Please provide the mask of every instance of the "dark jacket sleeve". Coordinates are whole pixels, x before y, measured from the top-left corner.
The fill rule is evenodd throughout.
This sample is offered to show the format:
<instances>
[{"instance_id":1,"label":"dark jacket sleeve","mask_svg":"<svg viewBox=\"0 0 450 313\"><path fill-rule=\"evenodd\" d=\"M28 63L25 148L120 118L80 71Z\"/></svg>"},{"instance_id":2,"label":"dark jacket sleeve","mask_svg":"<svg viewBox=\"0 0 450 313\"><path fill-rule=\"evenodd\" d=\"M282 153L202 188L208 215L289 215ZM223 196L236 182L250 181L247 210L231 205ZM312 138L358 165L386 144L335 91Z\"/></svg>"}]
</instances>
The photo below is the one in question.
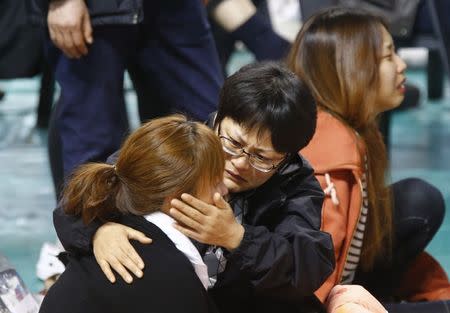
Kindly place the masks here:
<instances>
[{"instance_id":1,"label":"dark jacket sleeve","mask_svg":"<svg viewBox=\"0 0 450 313\"><path fill-rule=\"evenodd\" d=\"M84 224L80 216L76 215L69 215L65 213L63 208L59 205L53 212L53 220L55 229L59 239L66 250L72 253L87 253L92 251L92 237L101 225L100 221L94 221L88 225Z\"/></svg>"},{"instance_id":2,"label":"dark jacket sleeve","mask_svg":"<svg viewBox=\"0 0 450 313\"><path fill-rule=\"evenodd\" d=\"M302 180L292 179L285 188L296 190L291 192L287 191L286 198L281 200L272 210L279 210L281 217L272 227L244 225L245 229L244 237L239 247L228 255L228 259L237 265L240 272L246 273L256 290L263 291L269 289L295 289L295 294L310 295L318 288L332 272L334 268L334 253L331 235L320 231L321 213L323 198L323 192L314 176L311 168L308 166L303 169ZM297 187L291 188L293 184L297 184Z\"/></svg>"}]
</instances>

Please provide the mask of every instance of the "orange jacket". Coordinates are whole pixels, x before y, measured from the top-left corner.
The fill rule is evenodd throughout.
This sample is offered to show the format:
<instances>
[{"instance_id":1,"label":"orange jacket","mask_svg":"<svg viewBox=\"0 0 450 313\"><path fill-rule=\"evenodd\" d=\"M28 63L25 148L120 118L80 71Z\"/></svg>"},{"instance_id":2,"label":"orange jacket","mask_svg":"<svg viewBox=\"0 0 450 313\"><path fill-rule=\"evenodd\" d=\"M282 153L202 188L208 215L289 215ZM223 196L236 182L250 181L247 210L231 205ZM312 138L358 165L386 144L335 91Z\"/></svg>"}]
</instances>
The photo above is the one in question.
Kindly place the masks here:
<instances>
[{"instance_id":1,"label":"orange jacket","mask_svg":"<svg viewBox=\"0 0 450 313\"><path fill-rule=\"evenodd\" d=\"M364 149L355 132L329 113L319 109L316 131L310 144L299 152L312 164L315 174L326 194L323 205L322 214L322 230L331 234L335 250L336 268L321 287L315 292L316 296L324 302L332 288L340 282L342 273L356 226L361 212L362 200L362 185L361 181L363 165L360 156L359 149ZM408 301L425 300L450 299L450 285L444 270L440 267L439 263L423 252L411 266L402 284L403 288L398 292ZM411 284L411 279L417 283ZM415 286L414 290L410 286Z\"/></svg>"},{"instance_id":2,"label":"orange jacket","mask_svg":"<svg viewBox=\"0 0 450 313\"><path fill-rule=\"evenodd\" d=\"M339 284L352 238L361 212L362 198L362 189L361 178L363 173L358 140L357 134L329 113L319 110L316 131L310 144L299 152L310 162L321 185L324 190L330 189L326 194L323 205L322 214L322 230L331 233L335 250L336 267L334 271L320 288L316 291L316 295L324 302L333 286ZM332 194L332 188L337 193L335 198L339 203L333 203ZM334 187L330 188L332 183ZM329 182L327 177L329 174Z\"/></svg>"}]
</instances>

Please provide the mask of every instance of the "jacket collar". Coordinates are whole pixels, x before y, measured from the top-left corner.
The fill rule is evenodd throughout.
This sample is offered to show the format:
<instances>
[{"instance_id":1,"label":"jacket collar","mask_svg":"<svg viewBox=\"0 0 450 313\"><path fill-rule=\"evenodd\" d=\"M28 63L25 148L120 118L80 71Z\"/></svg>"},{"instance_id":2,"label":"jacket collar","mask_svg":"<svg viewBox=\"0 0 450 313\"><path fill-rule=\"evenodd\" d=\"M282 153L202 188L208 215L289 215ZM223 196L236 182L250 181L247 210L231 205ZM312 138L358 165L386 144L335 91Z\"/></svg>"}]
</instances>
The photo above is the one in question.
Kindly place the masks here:
<instances>
[{"instance_id":1,"label":"jacket collar","mask_svg":"<svg viewBox=\"0 0 450 313\"><path fill-rule=\"evenodd\" d=\"M359 142L357 133L329 113L319 109L317 120L317 124L315 133L309 144L303 149L300 152L311 164L317 174L322 174L332 170L344 169L357 170L361 169L361 158L358 152L361 143Z\"/></svg>"}]
</instances>

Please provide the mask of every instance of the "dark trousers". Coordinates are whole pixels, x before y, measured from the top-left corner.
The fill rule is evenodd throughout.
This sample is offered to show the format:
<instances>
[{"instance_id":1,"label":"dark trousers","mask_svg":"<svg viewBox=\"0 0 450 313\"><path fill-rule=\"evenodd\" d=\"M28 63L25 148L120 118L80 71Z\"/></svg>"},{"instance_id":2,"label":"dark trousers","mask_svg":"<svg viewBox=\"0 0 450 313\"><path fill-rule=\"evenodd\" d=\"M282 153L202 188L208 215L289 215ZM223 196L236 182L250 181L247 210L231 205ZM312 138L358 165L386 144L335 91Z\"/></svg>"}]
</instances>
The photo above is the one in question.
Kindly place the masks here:
<instances>
[{"instance_id":1,"label":"dark trousers","mask_svg":"<svg viewBox=\"0 0 450 313\"><path fill-rule=\"evenodd\" d=\"M399 286L399 282L409 264L423 251L434 236L442 223L445 212L445 206L443 197L440 190L420 179L410 178L395 183L391 186L393 194L394 206L393 224L394 222L393 252L391 260L380 258L376 263L373 270L368 273L358 269L353 283L362 285L378 298L386 304L390 313L395 312L449 312L447 311L433 311L432 307L445 307L440 303L429 302L423 305L399 303L399 304L389 303L395 300L395 291ZM425 308L424 310L416 311L420 308Z\"/></svg>"},{"instance_id":2,"label":"dark trousers","mask_svg":"<svg viewBox=\"0 0 450 313\"><path fill-rule=\"evenodd\" d=\"M219 57L224 73L226 73L226 67L231 56L235 48L236 41L242 41L253 54L257 61L270 60L278 61L286 57L291 44L275 32L271 24L266 1L262 0L253 0L258 9L256 13L246 22L234 31L230 33L226 31L212 19L210 19Z\"/></svg>"},{"instance_id":3,"label":"dark trousers","mask_svg":"<svg viewBox=\"0 0 450 313\"><path fill-rule=\"evenodd\" d=\"M391 303L383 304L389 313L450 313L450 299L445 301L422 302L412 303Z\"/></svg>"},{"instance_id":4,"label":"dark trousers","mask_svg":"<svg viewBox=\"0 0 450 313\"><path fill-rule=\"evenodd\" d=\"M139 88L137 93L140 101L144 100L150 103L141 104L140 112L142 120L173 112L182 112L197 120L206 120L209 114L216 110L218 95L223 79L212 36L203 5L200 1L161 1L144 1L144 23L136 25L114 25L94 26L94 43L90 46L88 55L78 60L66 58L52 43L48 44L47 55L55 70L55 77L61 88L61 94L51 121L49 139L50 159L58 163L51 164L54 172L55 184L58 190L64 177L71 173L74 168L83 163L90 161L103 161L113 152L117 150L128 131L127 115L124 101L123 84L124 70L129 67L132 79Z\"/></svg>"}]
</instances>

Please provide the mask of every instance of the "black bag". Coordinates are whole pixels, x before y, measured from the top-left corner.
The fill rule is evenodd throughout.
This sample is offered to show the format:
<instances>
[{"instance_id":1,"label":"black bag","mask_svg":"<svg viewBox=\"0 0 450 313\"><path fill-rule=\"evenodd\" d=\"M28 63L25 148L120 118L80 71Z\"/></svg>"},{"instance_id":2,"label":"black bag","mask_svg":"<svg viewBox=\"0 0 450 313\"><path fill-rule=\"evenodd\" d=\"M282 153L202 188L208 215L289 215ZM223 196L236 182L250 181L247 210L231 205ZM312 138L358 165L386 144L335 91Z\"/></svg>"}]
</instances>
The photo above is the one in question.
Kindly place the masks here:
<instances>
[{"instance_id":1,"label":"black bag","mask_svg":"<svg viewBox=\"0 0 450 313\"><path fill-rule=\"evenodd\" d=\"M389 30L393 37L396 37L400 39L406 39L411 36L420 0L339 0L339 4L343 6L362 9L381 16L386 19L389 26Z\"/></svg>"}]
</instances>

